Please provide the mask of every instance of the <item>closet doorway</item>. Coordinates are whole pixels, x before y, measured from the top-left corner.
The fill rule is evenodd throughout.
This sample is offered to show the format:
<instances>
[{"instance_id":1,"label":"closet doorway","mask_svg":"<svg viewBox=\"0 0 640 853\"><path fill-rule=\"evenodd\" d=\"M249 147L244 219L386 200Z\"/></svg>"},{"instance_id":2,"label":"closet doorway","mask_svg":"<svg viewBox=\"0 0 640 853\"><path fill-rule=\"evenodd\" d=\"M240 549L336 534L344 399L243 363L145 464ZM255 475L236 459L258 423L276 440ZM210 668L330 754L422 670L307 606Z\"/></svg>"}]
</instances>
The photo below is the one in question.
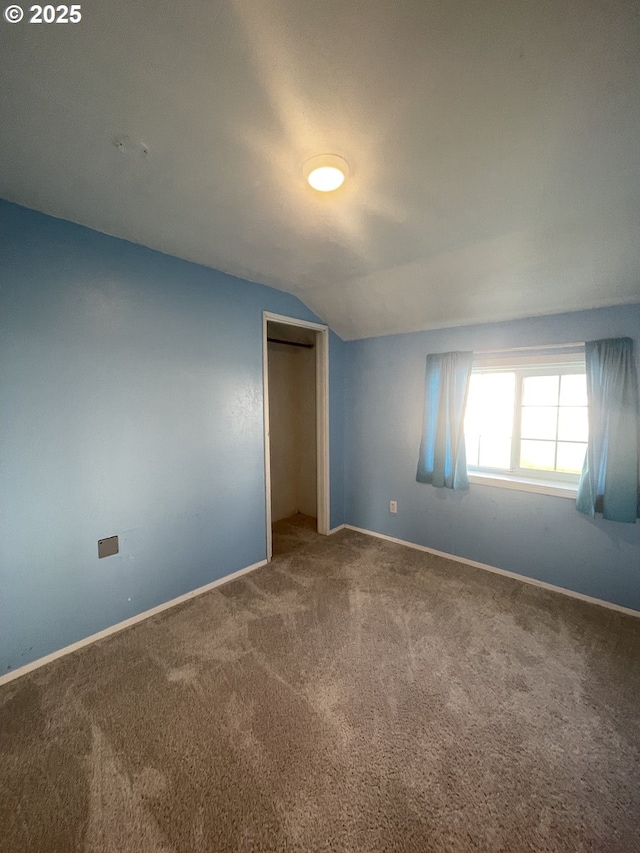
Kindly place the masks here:
<instances>
[{"instance_id":1,"label":"closet doorway","mask_svg":"<svg viewBox=\"0 0 640 853\"><path fill-rule=\"evenodd\" d=\"M328 427L328 327L263 311L263 361L267 558L271 561L273 550L272 525L284 519L300 516L308 524L313 523L319 534L329 534L329 450Z\"/></svg>"}]
</instances>

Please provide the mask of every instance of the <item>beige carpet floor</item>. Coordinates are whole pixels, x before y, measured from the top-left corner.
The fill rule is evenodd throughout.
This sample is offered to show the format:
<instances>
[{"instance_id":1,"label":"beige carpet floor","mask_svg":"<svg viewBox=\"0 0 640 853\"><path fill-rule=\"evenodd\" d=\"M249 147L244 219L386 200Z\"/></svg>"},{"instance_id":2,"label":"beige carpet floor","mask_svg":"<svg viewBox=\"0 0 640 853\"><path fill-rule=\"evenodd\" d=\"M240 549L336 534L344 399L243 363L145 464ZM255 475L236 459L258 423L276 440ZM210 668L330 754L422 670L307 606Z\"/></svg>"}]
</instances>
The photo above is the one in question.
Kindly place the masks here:
<instances>
[{"instance_id":1,"label":"beige carpet floor","mask_svg":"<svg viewBox=\"0 0 640 853\"><path fill-rule=\"evenodd\" d=\"M378 851L636 851L640 849L638 620L351 531L319 538L309 521L299 517L276 526L277 555L272 564L3 686L0 690L0 844L3 852L186 851L329 851L355 853Z\"/></svg>"}]
</instances>

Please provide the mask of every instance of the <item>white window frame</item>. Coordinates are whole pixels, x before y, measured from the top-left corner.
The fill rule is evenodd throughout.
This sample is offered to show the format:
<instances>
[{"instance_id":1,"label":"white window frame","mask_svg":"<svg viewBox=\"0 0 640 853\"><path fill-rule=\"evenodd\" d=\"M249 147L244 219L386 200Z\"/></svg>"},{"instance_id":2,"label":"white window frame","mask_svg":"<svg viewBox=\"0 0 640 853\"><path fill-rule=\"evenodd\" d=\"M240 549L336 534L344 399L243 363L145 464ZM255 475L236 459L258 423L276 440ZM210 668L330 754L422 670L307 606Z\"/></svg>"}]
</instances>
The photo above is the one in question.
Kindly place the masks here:
<instances>
[{"instance_id":1,"label":"white window frame","mask_svg":"<svg viewBox=\"0 0 640 853\"><path fill-rule=\"evenodd\" d=\"M579 480L579 474L550 471L533 471L518 467L523 378L527 375L549 375L585 373L584 351L577 352L539 355L507 355L496 357L478 357L474 359L472 374L479 373L514 372L516 376L516 389L514 403L514 424L512 437L511 470L499 469L469 465L467 467L469 483L493 486L575 499Z\"/></svg>"}]
</instances>

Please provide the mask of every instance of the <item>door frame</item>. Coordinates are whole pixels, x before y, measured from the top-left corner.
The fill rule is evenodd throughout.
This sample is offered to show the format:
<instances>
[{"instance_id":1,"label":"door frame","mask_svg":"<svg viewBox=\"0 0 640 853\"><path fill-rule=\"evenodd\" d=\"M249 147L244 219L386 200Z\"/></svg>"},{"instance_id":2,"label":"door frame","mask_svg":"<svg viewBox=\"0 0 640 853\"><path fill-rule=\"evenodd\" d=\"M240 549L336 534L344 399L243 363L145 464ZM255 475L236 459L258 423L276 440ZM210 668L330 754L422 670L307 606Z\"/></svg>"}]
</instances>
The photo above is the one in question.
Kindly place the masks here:
<instances>
[{"instance_id":1,"label":"door frame","mask_svg":"<svg viewBox=\"0 0 640 853\"><path fill-rule=\"evenodd\" d=\"M265 506L266 528L267 560L271 561L272 555L271 471L269 415L269 392L267 328L269 321L316 331L316 399L317 499L317 529L320 534L328 536L330 529L330 476L329 453L329 326L269 312L263 310L263 400L265 467Z\"/></svg>"}]
</instances>

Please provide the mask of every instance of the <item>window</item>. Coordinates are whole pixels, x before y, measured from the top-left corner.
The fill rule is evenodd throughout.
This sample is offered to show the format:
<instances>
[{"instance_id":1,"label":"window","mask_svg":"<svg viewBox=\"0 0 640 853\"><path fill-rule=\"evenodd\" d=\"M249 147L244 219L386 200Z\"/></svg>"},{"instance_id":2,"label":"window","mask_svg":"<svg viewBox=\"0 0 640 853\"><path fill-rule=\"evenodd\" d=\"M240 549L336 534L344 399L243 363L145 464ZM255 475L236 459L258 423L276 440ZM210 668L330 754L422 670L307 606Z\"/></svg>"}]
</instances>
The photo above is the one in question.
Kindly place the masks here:
<instances>
[{"instance_id":1,"label":"window","mask_svg":"<svg viewBox=\"0 0 640 853\"><path fill-rule=\"evenodd\" d=\"M579 353L565 356L542 356L490 362L474 362L465 417L465 438L468 470L470 475L488 476L490 480L501 479L517 483L545 483L575 490L581 472L587 445L588 428L586 384L584 356Z\"/></svg>"}]
</instances>

